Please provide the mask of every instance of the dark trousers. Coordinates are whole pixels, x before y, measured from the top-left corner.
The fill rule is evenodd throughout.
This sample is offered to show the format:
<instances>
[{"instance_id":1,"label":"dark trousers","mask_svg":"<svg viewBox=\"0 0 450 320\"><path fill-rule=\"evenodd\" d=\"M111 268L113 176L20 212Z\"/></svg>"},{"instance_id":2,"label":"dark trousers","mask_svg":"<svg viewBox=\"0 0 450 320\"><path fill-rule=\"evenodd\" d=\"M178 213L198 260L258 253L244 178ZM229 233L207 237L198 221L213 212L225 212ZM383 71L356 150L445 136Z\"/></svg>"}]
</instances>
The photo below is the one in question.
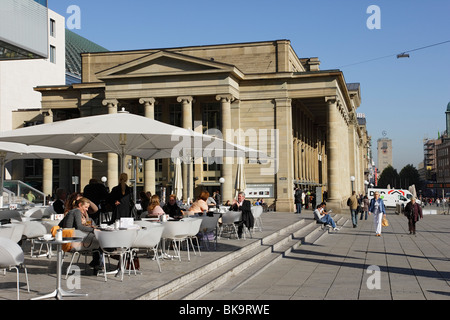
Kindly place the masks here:
<instances>
[{"instance_id":1,"label":"dark trousers","mask_svg":"<svg viewBox=\"0 0 450 320\"><path fill-rule=\"evenodd\" d=\"M410 233L415 233L416 229L416 221L415 221L412 219L408 219L408 225Z\"/></svg>"}]
</instances>

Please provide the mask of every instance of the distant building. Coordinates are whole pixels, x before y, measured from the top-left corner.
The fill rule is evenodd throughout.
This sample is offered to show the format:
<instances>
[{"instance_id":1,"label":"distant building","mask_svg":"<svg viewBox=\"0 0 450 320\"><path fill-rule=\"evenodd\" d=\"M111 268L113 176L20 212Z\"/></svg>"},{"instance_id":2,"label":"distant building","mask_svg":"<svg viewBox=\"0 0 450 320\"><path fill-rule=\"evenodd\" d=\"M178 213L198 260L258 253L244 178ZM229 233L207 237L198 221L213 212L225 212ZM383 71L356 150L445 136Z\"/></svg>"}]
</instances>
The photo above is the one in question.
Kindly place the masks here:
<instances>
[{"instance_id":1,"label":"distant building","mask_svg":"<svg viewBox=\"0 0 450 320\"><path fill-rule=\"evenodd\" d=\"M391 167L393 163L392 140L387 138L381 138L377 140L377 149L378 163L377 167L378 169L378 173L381 174L385 168L389 166L390 165Z\"/></svg>"}]
</instances>

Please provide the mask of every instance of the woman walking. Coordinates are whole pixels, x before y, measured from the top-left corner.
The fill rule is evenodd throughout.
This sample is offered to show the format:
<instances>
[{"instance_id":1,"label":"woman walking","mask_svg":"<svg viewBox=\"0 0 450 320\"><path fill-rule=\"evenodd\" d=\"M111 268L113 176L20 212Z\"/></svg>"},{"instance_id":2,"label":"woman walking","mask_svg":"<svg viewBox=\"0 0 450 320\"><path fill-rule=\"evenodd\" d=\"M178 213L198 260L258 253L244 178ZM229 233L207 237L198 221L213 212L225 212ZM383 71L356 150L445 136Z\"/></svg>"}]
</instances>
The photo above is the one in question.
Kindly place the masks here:
<instances>
[{"instance_id":1,"label":"woman walking","mask_svg":"<svg viewBox=\"0 0 450 320\"><path fill-rule=\"evenodd\" d=\"M409 203L406 206L404 211L405 215L408 219L409 234L414 234L415 236L416 230L416 223L419 219L423 219L422 209L420 205L416 203L416 199L413 197Z\"/></svg>"},{"instance_id":2,"label":"woman walking","mask_svg":"<svg viewBox=\"0 0 450 320\"><path fill-rule=\"evenodd\" d=\"M383 201L380 197L380 196L379 192L375 192L374 196L375 197L371 199L369 207L369 215L374 214L374 226L376 234L376 236L380 237L381 235L382 223L382 219L386 214L385 206Z\"/></svg>"}]
</instances>

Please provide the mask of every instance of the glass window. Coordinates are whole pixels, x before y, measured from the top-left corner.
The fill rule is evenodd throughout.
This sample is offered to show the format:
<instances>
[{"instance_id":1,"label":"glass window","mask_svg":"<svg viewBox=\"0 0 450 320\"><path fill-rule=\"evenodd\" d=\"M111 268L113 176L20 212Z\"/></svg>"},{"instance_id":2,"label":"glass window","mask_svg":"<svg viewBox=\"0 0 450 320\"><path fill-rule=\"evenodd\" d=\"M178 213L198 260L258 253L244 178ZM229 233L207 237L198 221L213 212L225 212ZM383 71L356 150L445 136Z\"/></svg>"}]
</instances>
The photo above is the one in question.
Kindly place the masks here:
<instances>
[{"instance_id":1,"label":"glass window","mask_svg":"<svg viewBox=\"0 0 450 320\"><path fill-rule=\"evenodd\" d=\"M56 37L56 21L54 19L50 19L50 36L55 37Z\"/></svg>"},{"instance_id":2,"label":"glass window","mask_svg":"<svg viewBox=\"0 0 450 320\"><path fill-rule=\"evenodd\" d=\"M50 48L50 54L49 56L50 62L55 63L56 63L56 47L55 47L51 45Z\"/></svg>"}]
</instances>

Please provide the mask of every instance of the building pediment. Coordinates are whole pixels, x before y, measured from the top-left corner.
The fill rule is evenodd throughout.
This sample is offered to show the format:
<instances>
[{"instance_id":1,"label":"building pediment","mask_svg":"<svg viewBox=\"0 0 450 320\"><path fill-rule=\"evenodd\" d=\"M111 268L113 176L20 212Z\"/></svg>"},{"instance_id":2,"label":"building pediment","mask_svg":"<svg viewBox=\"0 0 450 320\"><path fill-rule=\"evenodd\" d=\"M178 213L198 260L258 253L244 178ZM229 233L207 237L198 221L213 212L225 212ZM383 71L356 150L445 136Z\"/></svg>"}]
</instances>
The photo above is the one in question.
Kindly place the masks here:
<instances>
[{"instance_id":1,"label":"building pediment","mask_svg":"<svg viewBox=\"0 0 450 320\"><path fill-rule=\"evenodd\" d=\"M214 61L166 51L159 51L137 59L108 69L97 73L98 79L103 80L123 78L149 77L162 76L186 75L210 73L231 73L241 79L244 75L235 66Z\"/></svg>"}]
</instances>

